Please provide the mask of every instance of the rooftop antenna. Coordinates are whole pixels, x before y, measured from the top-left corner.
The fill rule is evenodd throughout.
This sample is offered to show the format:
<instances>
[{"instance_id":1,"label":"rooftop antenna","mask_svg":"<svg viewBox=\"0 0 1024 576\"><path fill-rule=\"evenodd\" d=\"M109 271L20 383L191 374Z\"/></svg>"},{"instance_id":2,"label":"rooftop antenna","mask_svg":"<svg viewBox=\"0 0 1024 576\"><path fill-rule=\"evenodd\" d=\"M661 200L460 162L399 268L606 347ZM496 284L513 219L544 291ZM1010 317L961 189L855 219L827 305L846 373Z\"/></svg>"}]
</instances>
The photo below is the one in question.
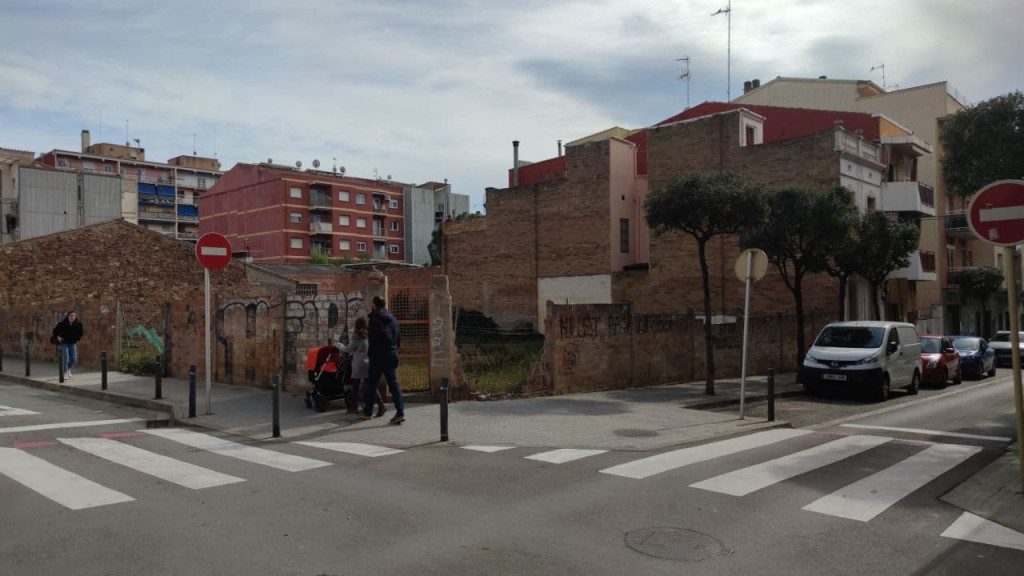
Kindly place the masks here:
<instances>
[{"instance_id":1,"label":"rooftop antenna","mask_svg":"<svg viewBox=\"0 0 1024 576\"><path fill-rule=\"evenodd\" d=\"M711 15L712 16L718 15L723 13L727 15L728 25L727 48L727 102L731 102L731 0L728 0L726 8L720 9Z\"/></svg>"},{"instance_id":2,"label":"rooftop antenna","mask_svg":"<svg viewBox=\"0 0 1024 576\"><path fill-rule=\"evenodd\" d=\"M126 140L126 146L130 146L129 127L129 123L128 119L125 120Z\"/></svg>"},{"instance_id":3,"label":"rooftop antenna","mask_svg":"<svg viewBox=\"0 0 1024 576\"><path fill-rule=\"evenodd\" d=\"M885 64L881 62L881 64L871 67L870 71L874 71L877 69L881 69L882 79L882 84L883 90L889 89L886 83L885 72Z\"/></svg>"},{"instance_id":4,"label":"rooftop antenna","mask_svg":"<svg viewBox=\"0 0 1024 576\"><path fill-rule=\"evenodd\" d=\"M193 132L193 156L197 156L196 146L196 134L197 133Z\"/></svg>"},{"instance_id":5,"label":"rooftop antenna","mask_svg":"<svg viewBox=\"0 0 1024 576\"><path fill-rule=\"evenodd\" d=\"M680 74L679 79L686 81L687 93L687 103L686 108L689 109L690 107L690 78L691 78L689 65L690 63L690 58L688 55L684 57L676 60L685 62L685 71Z\"/></svg>"},{"instance_id":6,"label":"rooftop antenna","mask_svg":"<svg viewBox=\"0 0 1024 576\"><path fill-rule=\"evenodd\" d=\"M336 173L337 171L337 166L336 157L333 157L333 163L332 172Z\"/></svg>"},{"instance_id":7,"label":"rooftop antenna","mask_svg":"<svg viewBox=\"0 0 1024 576\"><path fill-rule=\"evenodd\" d=\"M214 141L213 150L213 155L215 159L217 156L217 148L216 150L217 143L216 134L217 136L216 129L215 127L213 130Z\"/></svg>"}]
</instances>

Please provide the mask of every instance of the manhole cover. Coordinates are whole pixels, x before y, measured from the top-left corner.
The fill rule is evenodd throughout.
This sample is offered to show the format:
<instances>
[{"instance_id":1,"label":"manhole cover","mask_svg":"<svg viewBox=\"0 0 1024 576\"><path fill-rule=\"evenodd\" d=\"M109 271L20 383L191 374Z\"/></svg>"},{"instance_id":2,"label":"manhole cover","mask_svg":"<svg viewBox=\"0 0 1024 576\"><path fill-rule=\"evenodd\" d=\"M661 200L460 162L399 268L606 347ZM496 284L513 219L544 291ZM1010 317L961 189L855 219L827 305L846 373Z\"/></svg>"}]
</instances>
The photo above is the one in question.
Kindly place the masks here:
<instances>
[{"instance_id":1,"label":"manhole cover","mask_svg":"<svg viewBox=\"0 0 1024 576\"><path fill-rule=\"evenodd\" d=\"M626 534L625 542L630 548L643 554L662 559L698 562L716 556L727 555L731 553L718 539L703 533L691 530L671 527L663 528L648 528L636 530Z\"/></svg>"}]
</instances>

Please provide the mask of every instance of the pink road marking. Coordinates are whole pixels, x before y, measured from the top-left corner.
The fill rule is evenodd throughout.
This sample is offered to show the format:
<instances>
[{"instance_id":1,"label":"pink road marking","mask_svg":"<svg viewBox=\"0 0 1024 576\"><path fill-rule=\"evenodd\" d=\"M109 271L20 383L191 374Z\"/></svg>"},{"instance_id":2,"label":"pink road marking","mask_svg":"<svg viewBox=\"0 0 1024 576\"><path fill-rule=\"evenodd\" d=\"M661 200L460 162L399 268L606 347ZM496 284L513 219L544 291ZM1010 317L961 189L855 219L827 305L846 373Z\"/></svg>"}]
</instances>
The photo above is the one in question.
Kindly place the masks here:
<instances>
[{"instance_id":1,"label":"pink road marking","mask_svg":"<svg viewBox=\"0 0 1024 576\"><path fill-rule=\"evenodd\" d=\"M20 449L40 447L58 445L58 442L54 441L38 441L36 442L24 442L14 443L12 447Z\"/></svg>"}]
</instances>

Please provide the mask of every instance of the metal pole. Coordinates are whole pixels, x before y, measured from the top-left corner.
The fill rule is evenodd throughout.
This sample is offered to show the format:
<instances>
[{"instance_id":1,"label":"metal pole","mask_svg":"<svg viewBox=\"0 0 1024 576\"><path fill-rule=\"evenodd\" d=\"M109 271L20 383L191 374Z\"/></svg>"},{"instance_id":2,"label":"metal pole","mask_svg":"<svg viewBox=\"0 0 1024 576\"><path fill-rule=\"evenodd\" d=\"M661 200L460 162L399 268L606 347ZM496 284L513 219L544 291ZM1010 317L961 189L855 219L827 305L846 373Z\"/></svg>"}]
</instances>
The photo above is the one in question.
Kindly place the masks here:
<instances>
[{"instance_id":1,"label":"metal pole","mask_svg":"<svg viewBox=\"0 0 1024 576\"><path fill-rule=\"evenodd\" d=\"M3 349L1 344L0 346L0 372L4 371L3 370Z\"/></svg>"},{"instance_id":2,"label":"metal pole","mask_svg":"<svg viewBox=\"0 0 1024 576\"><path fill-rule=\"evenodd\" d=\"M188 418L194 418L196 414L196 365L191 364L189 368L189 386L188 409Z\"/></svg>"},{"instance_id":3,"label":"metal pole","mask_svg":"<svg viewBox=\"0 0 1024 576\"><path fill-rule=\"evenodd\" d=\"M745 296L743 334L741 373L740 410L739 415L740 419L744 419L745 393L745 382L747 366L747 338L751 287L753 272L753 265L754 251L751 250L746 253L748 254L745 281L746 285Z\"/></svg>"},{"instance_id":4,"label":"metal pole","mask_svg":"<svg viewBox=\"0 0 1024 576\"><path fill-rule=\"evenodd\" d=\"M768 368L767 384L768 406L768 421L773 422L775 419L775 409L774 386L774 375L773 368Z\"/></svg>"},{"instance_id":5,"label":"metal pole","mask_svg":"<svg viewBox=\"0 0 1024 576\"><path fill-rule=\"evenodd\" d=\"M107 390L108 386L108 374L107 355L106 351L101 351L101 390Z\"/></svg>"},{"instance_id":6,"label":"metal pole","mask_svg":"<svg viewBox=\"0 0 1024 576\"><path fill-rule=\"evenodd\" d=\"M1011 353L1015 408L1016 415L1019 473L1021 490L1024 491L1024 444L1021 440L1024 433L1024 392L1022 392L1021 363L1019 343L1019 324L1018 297L1016 288L1017 272L1017 265L1014 247L1004 247L1004 257L1010 321L1011 343Z\"/></svg>"},{"instance_id":7,"label":"metal pole","mask_svg":"<svg viewBox=\"0 0 1024 576\"><path fill-rule=\"evenodd\" d=\"M440 393L440 441L448 441L448 402L449 382L449 378L443 378L441 382Z\"/></svg>"},{"instance_id":8,"label":"metal pole","mask_svg":"<svg viewBox=\"0 0 1024 576\"><path fill-rule=\"evenodd\" d=\"M155 381L155 399L162 399L162 355L158 354L156 356Z\"/></svg>"},{"instance_id":9,"label":"metal pole","mask_svg":"<svg viewBox=\"0 0 1024 576\"><path fill-rule=\"evenodd\" d=\"M209 269L204 267L205 285L205 375L206 403L206 414L212 414L210 393L211 387L211 300L210 273Z\"/></svg>"},{"instance_id":10,"label":"metal pole","mask_svg":"<svg viewBox=\"0 0 1024 576\"><path fill-rule=\"evenodd\" d=\"M280 388L281 376L278 374L274 374L272 378L273 385L272 402L272 437L276 438L280 437Z\"/></svg>"},{"instance_id":11,"label":"metal pole","mask_svg":"<svg viewBox=\"0 0 1024 576\"><path fill-rule=\"evenodd\" d=\"M62 346L59 344L55 346L56 354L56 359L58 367L59 375L58 382L63 384L65 380L64 375L64 370L63 353Z\"/></svg>"},{"instance_id":12,"label":"metal pole","mask_svg":"<svg viewBox=\"0 0 1024 576\"><path fill-rule=\"evenodd\" d=\"M30 378L31 370L30 372L31 360L31 343L26 343L24 352L25 366L25 376Z\"/></svg>"}]
</instances>

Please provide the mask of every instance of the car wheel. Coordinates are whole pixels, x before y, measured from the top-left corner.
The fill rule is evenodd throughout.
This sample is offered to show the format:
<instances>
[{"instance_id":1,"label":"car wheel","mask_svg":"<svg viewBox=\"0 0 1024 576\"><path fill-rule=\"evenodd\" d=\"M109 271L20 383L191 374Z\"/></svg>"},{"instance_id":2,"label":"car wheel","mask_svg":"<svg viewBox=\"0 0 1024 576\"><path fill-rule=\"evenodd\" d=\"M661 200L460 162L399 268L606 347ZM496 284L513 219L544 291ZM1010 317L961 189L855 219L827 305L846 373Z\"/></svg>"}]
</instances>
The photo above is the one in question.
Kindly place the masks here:
<instances>
[{"instance_id":1,"label":"car wheel","mask_svg":"<svg viewBox=\"0 0 1024 576\"><path fill-rule=\"evenodd\" d=\"M890 380L888 374L884 374L876 392L875 399L879 402L885 402L889 399L890 393ZM915 382L918 377L915 371Z\"/></svg>"},{"instance_id":2,"label":"car wheel","mask_svg":"<svg viewBox=\"0 0 1024 576\"><path fill-rule=\"evenodd\" d=\"M920 378L919 373L915 372L910 386L906 388L908 395L917 395L920 389Z\"/></svg>"},{"instance_id":3,"label":"car wheel","mask_svg":"<svg viewBox=\"0 0 1024 576\"><path fill-rule=\"evenodd\" d=\"M996 375L997 371L995 363L994 362L990 371L989 369L988 376L993 377L997 376Z\"/></svg>"},{"instance_id":4,"label":"car wheel","mask_svg":"<svg viewBox=\"0 0 1024 576\"><path fill-rule=\"evenodd\" d=\"M958 385L962 383L962 365L958 366L955 378L953 380L953 384Z\"/></svg>"},{"instance_id":5,"label":"car wheel","mask_svg":"<svg viewBox=\"0 0 1024 576\"><path fill-rule=\"evenodd\" d=\"M938 389L943 389L947 387L949 379L948 370L944 368L939 379L936 384Z\"/></svg>"}]
</instances>

